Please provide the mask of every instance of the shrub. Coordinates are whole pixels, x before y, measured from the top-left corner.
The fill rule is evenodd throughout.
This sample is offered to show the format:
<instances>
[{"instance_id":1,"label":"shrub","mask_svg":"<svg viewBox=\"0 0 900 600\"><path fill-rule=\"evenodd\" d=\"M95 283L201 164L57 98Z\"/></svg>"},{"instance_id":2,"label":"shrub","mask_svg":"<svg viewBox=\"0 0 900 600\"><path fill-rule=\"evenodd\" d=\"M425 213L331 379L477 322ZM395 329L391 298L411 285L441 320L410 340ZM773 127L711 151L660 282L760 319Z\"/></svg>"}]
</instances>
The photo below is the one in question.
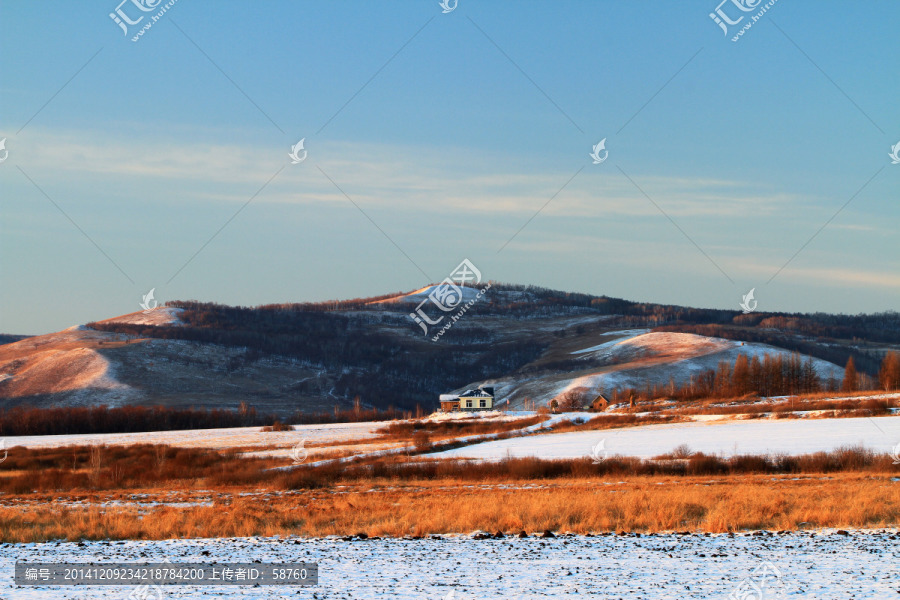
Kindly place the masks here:
<instances>
[{"instance_id":1,"label":"shrub","mask_svg":"<svg viewBox=\"0 0 900 600\"><path fill-rule=\"evenodd\" d=\"M729 466L719 458L713 456L705 455L701 453L697 453L690 458L687 465L686 472L689 475L715 475L727 473L729 470Z\"/></svg>"},{"instance_id":2,"label":"shrub","mask_svg":"<svg viewBox=\"0 0 900 600\"><path fill-rule=\"evenodd\" d=\"M677 459L683 459L690 458L694 453L691 449L687 444L682 444L673 449L672 456Z\"/></svg>"},{"instance_id":3,"label":"shrub","mask_svg":"<svg viewBox=\"0 0 900 600\"><path fill-rule=\"evenodd\" d=\"M431 439L429 435L426 431L419 431L414 434L413 438L413 442L415 449L419 452L425 452L430 451L432 447Z\"/></svg>"},{"instance_id":4,"label":"shrub","mask_svg":"<svg viewBox=\"0 0 900 600\"><path fill-rule=\"evenodd\" d=\"M283 423L279 420L275 420L272 425L264 426L261 431L264 432L274 432L293 431L293 426L288 424Z\"/></svg>"}]
</instances>

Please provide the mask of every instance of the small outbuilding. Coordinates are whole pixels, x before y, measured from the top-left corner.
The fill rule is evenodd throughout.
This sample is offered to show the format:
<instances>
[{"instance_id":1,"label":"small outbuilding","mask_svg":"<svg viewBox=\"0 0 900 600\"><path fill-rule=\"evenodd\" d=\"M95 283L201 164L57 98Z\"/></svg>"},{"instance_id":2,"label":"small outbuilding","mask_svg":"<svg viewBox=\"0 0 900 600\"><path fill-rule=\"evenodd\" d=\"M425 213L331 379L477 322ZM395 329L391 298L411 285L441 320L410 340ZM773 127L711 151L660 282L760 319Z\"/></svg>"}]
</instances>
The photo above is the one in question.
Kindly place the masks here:
<instances>
[{"instance_id":1,"label":"small outbuilding","mask_svg":"<svg viewBox=\"0 0 900 600\"><path fill-rule=\"evenodd\" d=\"M454 394L440 394L440 406L442 412L450 412L455 411L460 409L460 403L459 396Z\"/></svg>"},{"instance_id":2,"label":"small outbuilding","mask_svg":"<svg viewBox=\"0 0 900 600\"><path fill-rule=\"evenodd\" d=\"M590 403L589 405L585 407L588 410L598 412L605 411L608 407L610 403L608 398L607 398L602 394L598 394Z\"/></svg>"}]
</instances>

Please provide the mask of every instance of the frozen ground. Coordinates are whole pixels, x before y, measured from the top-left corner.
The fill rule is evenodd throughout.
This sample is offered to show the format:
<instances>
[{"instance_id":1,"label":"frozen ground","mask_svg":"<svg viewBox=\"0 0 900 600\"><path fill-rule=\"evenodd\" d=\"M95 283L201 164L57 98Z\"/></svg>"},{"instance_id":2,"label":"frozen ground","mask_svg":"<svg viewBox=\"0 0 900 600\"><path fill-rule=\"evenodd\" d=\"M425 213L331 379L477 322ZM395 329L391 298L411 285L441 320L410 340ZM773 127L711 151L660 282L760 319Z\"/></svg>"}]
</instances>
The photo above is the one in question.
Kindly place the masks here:
<instances>
[{"instance_id":1,"label":"frozen ground","mask_svg":"<svg viewBox=\"0 0 900 600\"><path fill-rule=\"evenodd\" d=\"M426 420L433 421L455 421L481 419L491 419L501 421L533 417L537 414L535 411L528 411L522 410L518 411L510 410L506 411L492 410L481 410L479 411L465 412L461 411L451 412L435 412L425 417Z\"/></svg>"},{"instance_id":2,"label":"frozen ground","mask_svg":"<svg viewBox=\"0 0 900 600\"><path fill-rule=\"evenodd\" d=\"M150 444L166 444L178 447L199 447L219 449L246 447L292 446L302 440L309 444L366 439L377 437L375 430L385 426L388 422L367 422L312 425L296 425L294 431L278 432L261 432L262 427L250 427L111 434L88 434L6 437L6 447L22 446L31 448L52 447L83 444L97 444L120 445L145 443Z\"/></svg>"},{"instance_id":3,"label":"frozen ground","mask_svg":"<svg viewBox=\"0 0 900 600\"><path fill-rule=\"evenodd\" d=\"M872 418L752 420L740 421L708 421L541 435L492 441L439 453L431 456L446 458L502 459L506 456L535 456L541 458L573 458L589 456L596 445L603 439L606 454L643 457L647 458L671 452L675 447L685 444L695 451L721 455L784 453L793 455L832 450L840 447L859 444L879 452L889 453L900 441L900 417L878 417Z\"/></svg>"},{"instance_id":4,"label":"frozen ground","mask_svg":"<svg viewBox=\"0 0 900 600\"><path fill-rule=\"evenodd\" d=\"M744 593L765 582L766 600L832 599L881 600L897 598L900 591L900 536L896 531L835 533L822 531L772 535L663 535L493 539L478 541L468 538L351 541L256 538L0 545L0 598L19 600L124 600L137 588L112 586L75 588L13 588L12 580L15 561L49 561L190 562L319 562L319 585L313 588L259 587L165 587L165 600L261 599L312 598L319 600L376 599L525 600L551 598L584 598L642 600L706 600L732 598L747 600L759 598Z\"/></svg>"}]
</instances>

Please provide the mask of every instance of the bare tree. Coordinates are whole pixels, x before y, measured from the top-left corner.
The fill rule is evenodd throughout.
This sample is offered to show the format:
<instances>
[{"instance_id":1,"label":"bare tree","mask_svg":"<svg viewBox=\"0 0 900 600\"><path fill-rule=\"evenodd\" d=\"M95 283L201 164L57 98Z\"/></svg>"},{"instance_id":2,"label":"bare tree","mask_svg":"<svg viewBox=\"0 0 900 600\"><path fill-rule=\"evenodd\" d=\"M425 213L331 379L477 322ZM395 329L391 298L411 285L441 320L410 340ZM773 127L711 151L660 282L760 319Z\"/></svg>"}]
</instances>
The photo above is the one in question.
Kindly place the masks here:
<instances>
[{"instance_id":1,"label":"bare tree","mask_svg":"<svg viewBox=\"0 0 900 600\"><path fill-rule=\"evenodd\" d=\"M583 387L576 387L562 393L553 400L558 403L558 410L562 412L574 412L584 410L584 406L592 400L589 388Z\"/></svg>"},{"instance_id":2,"label":"bare tree","mask_svg":"<svg viewBox=\"0 0 900 600\"><path fill-rule=\"evenodd\" d=\"M166 454L167 447L163 445L158 445L154 447L155 453L155 463L157 471L161 471L167 459Z\"/></svg>"},{"instance_id":3,"label":"bare tree","mask_svg":"<svg viewBox=\"0 0 900 600\"><path fill-rule=\"evenodd\" d=\"M900 389L900 355L896 352L889 352L884 358L878 376L880 385L886 391Z\"/></svg>"},{"instance_id":4,"label":"bare tree","mask_svg":"<svg viewBox=\"0 0 900 600\"><path fill-rule=\"evenodd\" d=\"M99 445L93 445L90 449L89 463L91 472L91 478L96 482L99 478L103 465L103 447Z\"/></svg>"},{"instance_id":5,"label":"bare tree","mask_svg":"<svg viewBox=\"0 0 900 600\"><path fill-rule=\"evenodd\" d=\"M841 391L846 392L853 392L859 390L859 378L852 355L846 363L843 381L842 384Z\"/></svg>"}]
</instances>

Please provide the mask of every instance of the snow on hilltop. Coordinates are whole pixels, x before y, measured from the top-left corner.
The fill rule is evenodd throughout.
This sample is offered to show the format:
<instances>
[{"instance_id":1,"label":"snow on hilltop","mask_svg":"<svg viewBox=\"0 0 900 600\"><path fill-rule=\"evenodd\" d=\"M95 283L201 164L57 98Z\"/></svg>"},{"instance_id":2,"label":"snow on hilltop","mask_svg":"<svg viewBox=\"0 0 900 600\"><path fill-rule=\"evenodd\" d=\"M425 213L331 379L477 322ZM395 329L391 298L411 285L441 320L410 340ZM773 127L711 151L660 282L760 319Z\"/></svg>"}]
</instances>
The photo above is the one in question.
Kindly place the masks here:
<instances>
[{"instance_id":1,"label":"snow on hilltop","mask_svg":"<svg viewBox=\"0 0 900 600\"><path fill-rule=\"evenodd\" d=\"M111 324L115 323L141 325L150 325L154 326L171 325L177 325L182 324L179 316L184 310L180 308L164 307L160 307L149 311L140 311L119 316L96 322L103 324Z\"/></svg>"},{"instance_id":2,"label":"snow on hilltop","mask_svg":"<svg viewBox=\"0 0 900 600\"><path fill-rule=\"evenodd\" d=\"M603 333L603 342L586 347L570 346L561 358L584 362L584 366L569 365L564 370L541 374L537 377L505 378L490 382L498 388L499 397L510 399L509 407L521 408L526 398L540 405L547 405L561 394L576 388L584 388L594 393L607 393L628 388L641 389L648 385L666 385L672 380L681 383L710 369L716 369L720 361L731 363L741 354L751 357L765 355L790 357L791 351L759 343L743 342L686 333L650 332L646 328ZM823 381L834 375L839 381L843 374L843 368L821 359L811 358L815 369Z\"/></svg>"},{"instance_id":3,"label":"snow on hilltop","mask_svg":"<svg viewBox=\"0 0 900 600\"><path fill-rule=\"evenodd\" d=\"M651 332L645 330L629 330L613 333L622 337L605 343L570 353L580 358L590 359L609 359L614 361L667 359L681 361L715 355L715 362L706 368L714 368L720 360L733 361L739 353L751 357L767 354L790 356L790 351L764 344L737 341L686 333L662 332ZM824 360L812 359L821 377L827 377L837 366ZM730 356L720 356L725 352Z\"/></svg>"},{"instance_id":4,"label":"snow on hilltop","mask_svg":"<svg viewBox=\"0 0 900 600\"><path fill-rule=\"evenodd\" d=\"M430 285L406 294L372 302L369 304L419 303L428 298L430 294L440 286L440 283L435 285ZM467 286L458 288L462 291L462 302L467 302L475 299L481 288ZM454 294L453 301L456 299Z\"/></svg>"},{"instance_id":5,"label":"snow on hilltop","mask_svg":"<svg viewBox=\"0 0 900 600\"><path fill-rule=\"evenodd\" d=\"M129 336L90 329L84 325L77 325L55 333L30 337L16 342L0 346L0 399L7 399L59 395L60 403L65 405L100 404L116 406L135 401L142 395L140 391L121 381L119 375L121 365L111 359L109 352L129 343ZM181 324L179 316L183 309L161 307L147 312L136 312L101 321L106 324L117 323L155 326Z\"/></svg>"},{"instance_id":6,"label":"snow on hilltop","mask_svg":"<svg viewBox=\"0 0 900 600\"><path fill-rule=\"evenodd\" d=\"M83 327L72 327L60 332L27 338L18 342L0 346L0 396L7 398L16 398L50 394L66 393L68 404L105 403L112 406L118 405L132 397L136 391L117 379L116 366L100 350L121 343L121 336L94 331Z\"/></svg>"},{"instance_id":7,"label":"snow on hilltop","mask_svg":"<svg viewBox=\"0 0 900 600\"><path fill-rule=\"evenodd\" d=\"M635 329L633 330L626 330L615 332L610 332L605 335L613 335L620 336L615 339L587 348L574 351L570 353L576 355L599 352L601 350L608 350L612 347L634 338L634 337L649 333L650 330L646 329ZM622 340L622 336L625 336L625 341Z\"/></svg>"}]
</instances>

